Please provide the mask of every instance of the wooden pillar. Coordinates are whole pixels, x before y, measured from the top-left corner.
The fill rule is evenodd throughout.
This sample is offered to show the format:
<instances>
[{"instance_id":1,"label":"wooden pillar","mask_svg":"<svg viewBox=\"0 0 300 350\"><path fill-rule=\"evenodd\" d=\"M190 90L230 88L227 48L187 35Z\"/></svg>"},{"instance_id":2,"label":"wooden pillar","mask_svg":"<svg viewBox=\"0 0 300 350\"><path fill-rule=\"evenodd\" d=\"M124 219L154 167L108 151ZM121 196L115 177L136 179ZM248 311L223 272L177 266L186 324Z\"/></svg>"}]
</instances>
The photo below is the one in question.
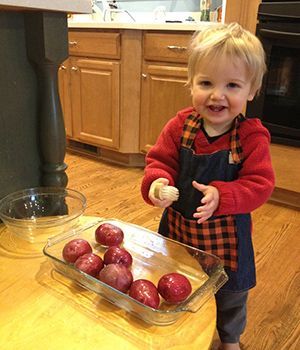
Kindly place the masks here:
<instances>
[{"instance_id":1,"label":"wooden pillar","mask_svg":"<svg viewBox=\"0 0 300 350\"><path fill-rule=\"evenodd\" d=\"M225 22L228 23L233 22L237 22L241 25L246 29L255 34L256 30L257 20L258 7L262 0L238 0L240 1L232 0L226 0L225 18Z\"/></svg>"},{"instance_id":2,"label":"wooden pillar","mask_svg":"<svg viewBox=\"0 0 300 350\"><path fill-rule=\"evenodd\" d=\"M29 59L34 65L38 81L38 107L37 111L38 115L38 133L42 164L41 186L66 187L68 180L65 171L67 167L64 161L66 146L66 138L62 111L58 91L58 84L57 79L59 66L68 56L68 46L67 17L65 13L45 12L30 12L24 13L27 55Z\"/></svg>"}]
</instances>

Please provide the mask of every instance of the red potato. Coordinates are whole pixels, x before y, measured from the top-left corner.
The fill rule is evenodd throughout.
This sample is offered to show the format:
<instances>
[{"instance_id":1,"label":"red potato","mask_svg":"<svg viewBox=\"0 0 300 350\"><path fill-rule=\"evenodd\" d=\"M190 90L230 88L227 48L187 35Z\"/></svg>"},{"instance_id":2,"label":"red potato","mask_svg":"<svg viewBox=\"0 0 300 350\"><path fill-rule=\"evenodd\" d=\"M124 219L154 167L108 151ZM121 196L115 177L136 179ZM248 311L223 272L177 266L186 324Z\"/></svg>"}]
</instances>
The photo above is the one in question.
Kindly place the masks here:
<instances>
[{"instance_id":1,"label":"red potato","mask_svg":"<svg viewBox=\"0 0 300 350\"><path fill-rule=\"evenodd\" d=\"M120 291L124 293L126 293L130 287L133 281L133 277L131 272L128 268L123 265L117 264L110 264L106 266L100 271L98 278L101 281Z\"/></svg>"},{"instance_id":2,"label":"red potato","mask_svg":"<svg viewBox=\"0 0 300 350\"><path fill-rule=\"evenodd\" d=\"M140 280L135 280L131 285L129 292L129 296L137 300L145 305L146 305L155 309L158 309L160 303L160 299L159 294L156 287L151 281L144 279L138 279Z\"/></svg>"},{"instance_id":3,"label":"red potato","mask_svg":"<svg viewBox=\"0 0 300 350\"><path fill-rule=\"evenodd\" d=\"M109 223L103 223L96 229L95 234L95 238L97 242L104 246L115 246L119 245L123 242L124 236L124 234L121 228Z\"/></svg>"},{"instance_id":4,"label":"red potato","mask_svg":"<svg viewBox=\"0 0 300 350\"><path fill-rule=\"evenodd\" d=\"M132 259L133 261L131 254L126 250L117 246L111 246L105 252L103 257L105 265L112 264L120 264L129 267L132 265Z\"/></svg>"},{"instance_id":5,"label":"red potato","mask_svg":"<svg viewBox=\"0 0 300 350\"><path fill-rule=\"evenodd\" d=\"M179 273L173 272L174 273L169 273L162 276L159 281L157 289L159 293L168 303L175 304L179 303L183 301L191 294L192 288L190 281L183 275Z\"/></svg>"},{"instance_id":6,"label":"red potato","mask_svg":"<svg viewBox=\"0 0 300 350\"><path fill-rule=\"evenodd\" d=\"M74 239L65 244L62 253L63 257L66 262L73 263L81 256L85 254L90 253L92 252L92 248L88 241L87 241L83 239Z\"/></svg>"},{"instance_id":7,"label":"red potato","mask_svg":"<svg viewBox=\"0 0 300 350\"><path fill-rule=\"evenodd\" d=\"M100 271L104 266L104 263L101 257L93 253L88 253L79 257L76 261L74 265L75 267L84 272L94 277L97 277Z\"/></svg>"}]
</instances>

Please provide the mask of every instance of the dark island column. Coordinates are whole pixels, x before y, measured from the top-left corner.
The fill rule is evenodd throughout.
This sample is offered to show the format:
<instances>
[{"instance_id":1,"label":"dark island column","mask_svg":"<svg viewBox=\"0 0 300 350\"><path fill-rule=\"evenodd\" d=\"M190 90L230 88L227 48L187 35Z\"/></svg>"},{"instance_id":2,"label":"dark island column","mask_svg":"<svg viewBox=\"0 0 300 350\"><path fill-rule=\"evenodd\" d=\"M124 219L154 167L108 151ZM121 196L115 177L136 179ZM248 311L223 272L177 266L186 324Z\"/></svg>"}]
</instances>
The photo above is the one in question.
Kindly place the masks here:
<instances>
[{"instance_id":1,"label":"dark island column","mask_svg":"<svg viewBox=\"0 0 300 350\"><path fill-rule=\"evenodd\" d=\"M37 73L38 85L38 123L39 141L42 163L42 167L41 186L67 187L68 179L65 171L67 166L64 162L66 147L66 139L64 123L61 105L58 92L58 69L60 65L68 56L68 41L67 16L65 13L47 12L38 12L32 11L24 14L25 24L26 42L27 54L29 59L33 64Z\"/></svg>"}]
</instances>

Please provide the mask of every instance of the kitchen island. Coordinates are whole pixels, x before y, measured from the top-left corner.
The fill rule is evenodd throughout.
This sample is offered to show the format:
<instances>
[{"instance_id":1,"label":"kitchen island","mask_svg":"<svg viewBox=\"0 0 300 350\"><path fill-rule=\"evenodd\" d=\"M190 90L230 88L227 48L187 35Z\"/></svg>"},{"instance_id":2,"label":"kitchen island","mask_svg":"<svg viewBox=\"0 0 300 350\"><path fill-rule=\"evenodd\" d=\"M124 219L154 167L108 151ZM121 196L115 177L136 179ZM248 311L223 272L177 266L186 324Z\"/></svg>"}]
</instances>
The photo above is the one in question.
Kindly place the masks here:
<instances>
[{"instance_id":1,"label":"kitchen island","mask_svg":"<svg viewBox=\"0 0 300 350\"><path fill-rule=\"evenodd\" d=\"M7 194L23 188L42 186L66 186L67 180L64 161L65 149L65 133L58 93L57 82L57 71L60 64L68 55L67 32L67 12L87 13L91 11L91 3L87 0L78 0L72 1L62 0L56 1L36 0L32 1L20 0L0 0L0 44L1 48L0 57L1 66L0 73L0 84L1 88L0 101L1 108L0 115L1 128L0 135L0 199Z\"/></svg>"},{"instance_id":2,"label":"kitchen island","mask_svg":"<svg viewBox=\"0 0 300 350\"><path fill-rule=\"evenodd\" d=\"M215 330L216 314L215 301L212 296L197 313L186 313L174 324L167 326L156 326L145 323L121 309L111 304L96 294L82 288L52 269L50 264L42 253L42 245L28 243L11 235L4 226L0 224L0 271L1 275L0 292L0 306L1 310L0 331L0 348L7 350L38 350L42 349L53 350L61 349L70 350L94 349L109 350L116 348L124 350L153 349L170 349L177 350L182 349L209 350ZM85 220L92 220L88 216Z\"/></svg>"}]
</instances>

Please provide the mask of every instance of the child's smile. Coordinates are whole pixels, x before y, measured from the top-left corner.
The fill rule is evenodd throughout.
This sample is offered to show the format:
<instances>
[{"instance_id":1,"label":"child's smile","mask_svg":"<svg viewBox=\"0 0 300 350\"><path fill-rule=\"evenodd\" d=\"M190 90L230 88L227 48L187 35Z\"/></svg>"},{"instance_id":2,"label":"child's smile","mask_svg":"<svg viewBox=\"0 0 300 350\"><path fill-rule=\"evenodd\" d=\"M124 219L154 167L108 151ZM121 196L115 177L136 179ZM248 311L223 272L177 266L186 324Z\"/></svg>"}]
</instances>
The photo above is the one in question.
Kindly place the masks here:
<instances>
[{"instance_id":1,"label":"child's smile","mask_svg":"<svg viewBox=\"0 0 300 350\"><path fill-rule=\"evenodd\" d=\"M220 105L209 105L209 109L213 112L217 113L222 111L227 107Z\"/></svg>"}]
</instances>

